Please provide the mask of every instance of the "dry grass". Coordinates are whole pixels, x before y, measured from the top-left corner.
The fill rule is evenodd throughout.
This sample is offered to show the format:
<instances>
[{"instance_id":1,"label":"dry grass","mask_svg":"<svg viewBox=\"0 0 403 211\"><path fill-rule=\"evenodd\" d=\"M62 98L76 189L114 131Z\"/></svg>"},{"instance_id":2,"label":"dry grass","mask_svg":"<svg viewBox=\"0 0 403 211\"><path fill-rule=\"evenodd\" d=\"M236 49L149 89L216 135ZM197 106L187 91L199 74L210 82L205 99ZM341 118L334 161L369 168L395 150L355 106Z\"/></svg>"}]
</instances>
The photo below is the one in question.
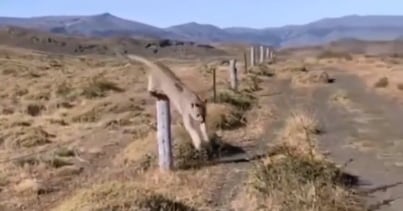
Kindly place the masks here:
<instances>
[{"instance_id":1,"label":"dry grass","mask_svg":"<svg viewBox=\"0 0 403 211\"><path fill-rule=\"evenodd\" d=\"M214 130L212 131L219 130L235 129L237 128L245 125L246 121L242 111L238 110L234 107L230 105L226 104L220 104L210 103L212 104L208 104L207 108L208 114L207 121L207 125L209 129L209 131Z\"/></svg>"},{"instance_id":2,"label":"dry grass","mask_svg":"<svg viewBox=\"0 0 403 211\"><path fill-rule=\"evenodd\" d=\"M184 204L168 198L160 194L157 194L150 190L148 190L134 183L110 182L108 183L95 185L88 189L81 190L74 194L74 196L64 202L53 210L56 211L65 211L112 210L156 210L184 211L187 210L194 210Z\"/></svg>"},{"instance_id":3,"label":"dry grass","mask_svg":"<svg viewBox=\"0 0 403 211\"><path fill-rule=\"evenodd\" d=\"M148 134L135 140L126 146L122 151L122 153L118 154L113 162L117 165L122 164L126 166L130 166L137 165L138 170L143 171L148 169L156 160L157 149L156 134L155 132L149 132Z\"/></svg>"},{"instance_id":4,"label":"dry grass","mask_svg":"<svg viewBox=\"0 0 403 211\"><path fill-rule=\"evenodd\" d=\"M196 169L208 164L208 163L212 158L213 153L206 147L204 147L199 151L196 150L193 145L190 137L182 125L175 125L173 132L173 139L175 140L173 144L173 150L174 162L175 168L184 170L187 169Z\"/></svg>"},{"instance_id":5,"label":"dry grass","mask_svg":"<svg viewBox=\"0 0 403 211\"><path fill-rule=\"evenodd\" d=\"M330 78L329 74L325 71L310 71L308 72L301 72L297 74L293 75L292 79L293 85L300 86L314 85L321 84L325 84L332 83L334 79Z\"/></svg>"},{"instance_id":6,"label":"dry grass","mask_svg":"<svg viewBox=\"0 0 403 211\"><path fill-rule=\"evenodd\" d=\"M46 131L41 127L18 127L11 129L5 138L5 146L8 148L18 148L22 147L29 148L45 145L51 143L53 138L55 138L55 135L51 134Z\"/></svg>"},{"instance_id":7,"label":"dry grass","mask_svg":"<svg viewBox=\"0 0 403 211\"><path fill-rule=\"evenodd\" d=\"M45 108L43 105L37 104L28 104L27 109L26 107L26 111L29 115L33 116L37 116L40 115L41 111L46 109Z\"/></svg>"},{"instance_id":8,"label":"dry grass","mask_svg":"<svg viewBox=\"0 0 403 211\"><path fill-rule=\"evenodd\" d=\"M256 200L260 209L267 210L294 210L309 211L314 210L319 211L323 210L336 211L346 210L351 211L363 211L365 208L361 196L351 189L345 179L343 172L332 163L321 160L314 160L292 154L283 154L283 156L276 158L272 157L272 163L258 165L251 179L251 184L253 189L252 193L262 198Z\"/></svg>"},{"instance_id":9,"label":"dry grass","mask_svg":"<svg viewBox=\"0 0 403 211\"><path fill-rule=\"evenodd\" d=\"M296 154L305 155L313 157L321 156L320 152L317 152L317 141L315 135L322 133L324 129L323 129L313 113L306 110L296 110L285 120L285 124L284 128L280 131L280 135L277 140L279 144L288 147L286 148L294 149Z\"/></svg>"},{"instance_id":10,"label":"dry grass","mask_svg":"<svg viewBox=\"0 0 403 211\"><path fill-rule=\"evenodd\" d=\"M326 51L321 52L318 56L319 59L337 59L352 60L353 58L351 54L343 52L329 51L328 50Z\"/></svg>"},{"instance_id":11,"label":"dry grass","mask_svg":"<svg viewBox=\"0 0 403 211\"><path fill-rule=\"evenodd\" d=\"M276 77L283 78L291 78L296 74L306 73L309 71L309 67L304 63L301 63L301 61L287 60L287 61L274 65L273 69L274 68L275 69Z\"/></svg>"},{"instance_id":12,"label":"dry grass","mask_svg":"<svg viewBox=\"0 0 403 211\"><path fill-rule=\"evenodd\" d=\"M374 84L374 87L377 88L384 88L388 86L389 85L389 81L387 77L383 77L379 78Z\"/></svg>"},{"instance_id":13,"label":"dry grass","mask_svg":"<svg viewBox=\"0 0 403 211\"><path fill-rule=\"evenodd\" d=\"M189 169L197 169L201 167L206 166L213 164L215 160L219 158L228 151L240 150L238 148L231 145L223 141L218 135L214 133L210 135L210 144L204 147L198 151L193 147L190 136L188 134L182 126L177 125L174 129L174 149L173 156L174 154L175 168L184 170Z\"/></svg>"},{"instance_id":14,"label":"dry grass","mask_svg":"<svg viewBox=\"0 0 403 211\"><path fill-rule=\"evenodd\" d=\"M373 141L367 140L363 140L352 138L352 139L349 143L345 145L345 147L352 148L362 152L367 152L376 150L379 146Z\"/></svg>"},{"instance_id":15,"label":"dry grass","mask_svg":"<svg viewBox=\"0 0 403 211\"><path fill-rule=\"evenodd\" d=\"M319 131L319 124L312 114L302 111L293 114L286 121L284 128L281 132L276 146L269 151L269 155L260 162L251 174L246 198L253 210L302 210L300 211L324 210L335 211L340 210L358 211L365 210L362 196L355 191L352 187L356 181L355 177L345 174L334 164L326 160L319 151L317 145L314 140Z\"/></svg>"},{"instance_id":16,"label":"dry grass","mask_svg":"<svg viewBox=\"0 0 403 211\"><path fill-rule=\"evenodd\" d=\"M259 75L252 74L248 74L245 78L241 83L241 91L243 91L248 93L257 92L255 91L260 91L262 88L260 86L261 81L262 83L262 79L257 76Z\"/></svg>"},{"instance_id":17,"label":"dry grass","mask_svg":"<svg viewBox=\"0 0 403 211\"><path fill-rule=\"evenodd\" d=\"M82 185L92 183L92 179L104 176L95 173L91 176L81 177L90 167L94 169L96 165L112 167L103 159L103 155L113 157L104 147L118 140L120 145L124 146L126 138L115 137L111 138L110 134L116 131L124 137L131 135L136 139L149 128L150 119L149 105L153 104L144 100L146 85L143 74L136 65L129 66L115 58L110 58L93 56L77 57L58 55L39 54L25 49L11 50L0 46L0 55L7 54L7 58L0 56L1 63L0 72L0 109L2 113L0 120L0 155L3 170L1 174L6 182L1 184L1 190L0 201L7 202L5 210L17 210L21 207L28 207L32 210L43 210L40 206L46 206L50 197L44 196L42 205L37 205L36 198L39 194L43 194L43 190L22 194L17 190L28 189L34 189L39 186L34 181L46 181L46 184L58 184L58 189L54 193L56 197L69 193L71 181L79 181ZM87 162L91 161L91 165L80 165ZM67 146L75 146L73 150ZM7 194L7 198L2 197Z\"/></svg>"},{"instance_id":18,"label":"dry grass","mask_svg":"<svg viewBox=\"0 0 403 211\"><path fill-rule=\"evenodd\" d=\"M259 64L249 68L248 73L250 74L254 74L259 76L263 76L270 77L274 76L275 74L274 70L268 65L266 64Z\"/></svg>"},{"instance_id":19,"label":"dry grass","mask_svg":"<svg viewBox=\"0 0 403 211\"><path fill-rule=\"evenodd\" d=\"M348 109L351 109L352 103L351 99L349 97L348 93L344 90L339 90L330 96L330 102Z\"/></svg>"},{"instance_id":20,"label":"dry grass","mask_svg":"<svg viewBox=\"0 0 403 211\"><path fill-rule=\"evenodd\" d=\"M155 127L154 100L147 95L145 76L140 65L127 65L125 61L114 58L99 56L76 56L39 54L22 50L18 52L10 52L0 47L0 79L4 82L0 84L0 157L2 162L0 174L0 201L6 202L4 210L18 210L22 207L28 207L32 210L42 210L51 207L55 210L136 210L140 206L168 207L176 203L177 207L170 210L191 210L187 205L198 208L211 207L212 191L216 190L215 183L220 183L223 167L211 165L219 158L230 151L239 150L226 142L239 133L245 125L247 113L255 107L257 100L254 92L260 90L261 77L271 75L261 69L260 75L249 76L250 83L248 91L235 92L227 90L227 67L217 66L218 90L225 90L219 94L219 102L208 106L208 125L212 144L199 152L195 152L188 135L181 126L174 127L173 137L176 172L168 174L155 174L156 150L155 132L151 129ZM200 62L190 61L183 62L170 60L173 68L184 81L200 93L210 94L209 85L211 78L204 78L190 70ZM174 110L173 121L177 126L178 120ZM255 127L245 129L245 133L250 134ZM7 57L1 56L3 51L7 52ZM36 200L40 194L41 204ZM262 113L254 114L261 118ZM242 139L247 136L242 133Z\"/></svg>"},{"instance_id":21,"label":"dry grass","mask_svg":"<svg viewBox=\"0 0 403 211\"><path fill-rule=\"evenodd\" d=\"M82 91L82 95L89 99L99 97L105 97L108 91L121 92L125 91L123 90L125 89L120 88L116 83L108 80L102 77L98 77L94 78L84 87Z\"/></svg>"},{"instance_id":22,"label":"dry grass","mask_svg":"<svg viewBox=\"0 0 403 211\"><path fill-rule=\"evenodd\" d=\"M218 97L217 102L220 103L229 104L236 107L237 109L242 110L246 110L250 109L255 101L255 99L252 95L244 93L236 92L229 90L225 90L218 93Z\"/></svg>"}]
</instances>

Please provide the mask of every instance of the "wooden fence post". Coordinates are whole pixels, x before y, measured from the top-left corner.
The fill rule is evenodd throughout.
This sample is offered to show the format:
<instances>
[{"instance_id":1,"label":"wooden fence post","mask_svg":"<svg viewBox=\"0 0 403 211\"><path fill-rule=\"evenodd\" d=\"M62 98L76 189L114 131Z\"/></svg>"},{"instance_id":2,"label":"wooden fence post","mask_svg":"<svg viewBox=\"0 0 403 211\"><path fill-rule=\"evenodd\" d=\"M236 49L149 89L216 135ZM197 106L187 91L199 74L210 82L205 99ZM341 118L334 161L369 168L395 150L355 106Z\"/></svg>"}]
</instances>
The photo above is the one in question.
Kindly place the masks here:
<instances>
[{"instance_id":1,"label":"wooden fence post","mask_svg":"<svg viewBox=\"0 0 403 211\"><path fill-rule=\"evenodd\" d=\"M266 60L270 61L270 49L268 46L266 49Z\"/></svg>"},{"instance_id":2,"label":"wooden fence post","mask_svg":"<svg viewBox=\"0 0 403 211\"><path fill-rule=\"evenodd\" d=\"M238 85L237 71L236 64L236 59L232 59L231 58L229 67L230 81L231 89L235 90L236 91L237 91Z\"/></svg>"},{"instance_id":3,"label":"wooden fence post","mask_svg":"<svg viewBox=\"0 0 403 211\"><path fill-rule=\"evenodd\" d=\"M260 63L263 63L264 61L264 46L260 46Z\"/></svg>"},{"instance_id":4,"label":"wooden fence post","mask_svg":"<svg viewBox=\"0 0 403 211\"><path fill-rule=\"evenodd\" d=\"M212 70L213 76L213 102L215 103L217 102L216 97L216 69L214 66Z\"/></svg>"},{"instance_id":5,"label":"wooden fence post","mask_svg":"<svg viewBox=\"0 0 403 211\"><path fill-rule=\"evenodd\" d=\"M248 73L248 67L247 58L247 54L245 51L243 54L244 59L243 57L244 61L244 73Z\"/></svg>"},{"instance_id":6,"label":"wooden fence post","mask_svg":"<svg viewBox=\"0 0 403 211\"><path fill-rule=\"evenodd\" d=\"M157 116L157 132L158 150L159 166L160 170L167 171L172 170L173 166L172 150L171 133L171 127L170 104L169 100L166 96L166 98L158 98L156 102Z\"/></svg>"},{"instance_id":7,"label":"wooden fence post","mask_svg":"<svg viewBox=\"0 0 403 211\"><path fill-rule=\"evenodd\" d=\"M255 50L253 46L251 46L250 49L250 65L251 67L255 66Z\"/></svg>"}]
</instances>

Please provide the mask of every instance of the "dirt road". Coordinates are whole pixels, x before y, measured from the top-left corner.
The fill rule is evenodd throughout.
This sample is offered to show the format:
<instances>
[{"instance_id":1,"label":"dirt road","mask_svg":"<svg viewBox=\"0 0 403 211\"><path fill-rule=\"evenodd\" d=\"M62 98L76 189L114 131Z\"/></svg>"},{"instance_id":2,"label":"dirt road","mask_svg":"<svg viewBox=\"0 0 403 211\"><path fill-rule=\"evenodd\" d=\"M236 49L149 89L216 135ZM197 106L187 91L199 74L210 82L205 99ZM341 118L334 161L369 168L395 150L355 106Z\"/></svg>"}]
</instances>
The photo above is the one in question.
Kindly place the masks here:
<instances>
[{"instance_id":1,"label":"dirt road","mask_svg":"<svg viewBox=\"0 0 403 211\"><path fill-rule=\"evenodd\" d=\"M371 193L368 202L371 210L399 211L403 206L403 185L399 185L403 178L403 131L400 126L403 121L403 109L396 104L368 89L357 77L336 69L330 69L326 70L335 78L335 83L308 89L302 88L292 88L290 81L274 79L266 82L273 88L281 93L265 99L265 103L276 106L275 120L271 121L265 135L248 150L249 155L264 153L266 144L276 136L276 132L281 127L286 116L290 114L291 109L304 108L314 112L324 128L325 133L319 137L322 150L329 152L329 157L340 165L347 164L344 171L360 177L360 188ZM228 210L229 204L240 187L245 181L247 173L253 166L251 162L225 164L226 171L221 184L217 188L221 190L213 196L219 198L219 203L214 206L219 210ZM348 103L341 104L332 101L332 97L342 91L347 95Z\"/></svg>"}]
</instances>

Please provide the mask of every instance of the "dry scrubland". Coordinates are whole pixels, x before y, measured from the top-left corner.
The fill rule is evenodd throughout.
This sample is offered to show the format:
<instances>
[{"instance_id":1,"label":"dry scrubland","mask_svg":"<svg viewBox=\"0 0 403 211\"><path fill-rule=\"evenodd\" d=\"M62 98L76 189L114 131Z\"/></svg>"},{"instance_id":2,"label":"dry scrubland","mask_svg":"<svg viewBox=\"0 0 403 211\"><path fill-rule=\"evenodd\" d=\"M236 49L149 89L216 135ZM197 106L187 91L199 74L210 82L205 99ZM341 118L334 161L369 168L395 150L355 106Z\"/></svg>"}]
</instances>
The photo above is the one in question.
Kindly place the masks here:
<instances>
[{"instance_id":1,"label":"dry scrubland","mask_svg":"<svg viewBox=\"0 0 403 211\"><path fill-rule=\"evenodd\" d=\"M232 200L223 204L238 210L364 210L363 196L345 181L346 176L339 167L327 159L318 148L317 140L323 131L314 113L298 109L290 113L275 141L267 140L262 136L275 115L275 109L265 103L270 97L269 80L291 79L293 88L313 88L333 82L330 76L314 66L332 63L330 58L315 57L309 61L279 59L273 64L265 64L252 68L250 75L241 74L241 91L236 93L227 89L227 66L218 61L211 62L167 60L167 64L175 69L180 77L203 96L211 99L208 108L208 127L215 144L199 153L192 150L188 136L174 114L173 139L176 172L161 174L156 167L156 154L154 101L146 92L144 67L140 64L131 64L113 57L93 56L60 56L36 53L21 49L0 47L0 106L1 110L0 121L0 203L2 210L67 210L214 210L213 203L222 197L216 195L219 185L225 181L223 164L215 163L216 159L234 146L243 147L256 145L262 139L267 147L267 155L253 163L253 167L246 169L248 176L247 182L241 181L237 182L241 190ZM211 67L217 67L218 102L212 104ZM346 105L348 101L342 92L335 95L334 101ZM239 73L244 65L238 63Z\"/></svg>"},{"instance_id":2,"label":"dry scrubland","mask_svg":"<svg viewBox=\"0 0 403 211\"><path fill-rule=\"evenodd\" d=\"M141 64L129 64L125 61L110 57L96 56L55 56L30 52L29 50L2 47L1 52L1 146L1 207L8 210L28 209L39 210L47 209L62 210L110 209L127 210L139 207L149 208L174 206L176 210L185 210L189 207L207 208L212 195L209 189L214 189L221 169L217 166L199 168L227 148L225 143L219 140L237 137L240 141L256 138L260 132L258 127L246 126L247 118L251 117L256 125L264 122L257 116L267 111L250 110L256 103L256 99L251 92L257 88L257 82L247 78L241 87L244 91L240 93L231 92L227 87L225 66L217 68L218 103L209 103L209 127L216 144L213 148L199 153L193 153L188 136L174 114L175 163L176 169L182 169L167 175L161 175L155 168L156 161L154 101L146 92L144 68ZM180 77L204 97L211 97L211 68L201 63L168 60L167 63L175 69Z\"/></svg>"},{"instance_id":3,"label":"dry scrubland","mask_svg":"<svg viewBox=\"0 0 403 211\"><path fill-rule=\"evenodd\" d=\"M310 56L305 56L304 59L299 58L305 66L315 66L319 65L323 67L335 67L345 71L345 73L356 75L365 82L369 90L375 90L380 94L388 97L399 102L403 102L400 96L403 89L403 79L402 81L403 74L401 70L403 67L403 57L398 53L391 53L392 51L388 53L378 53L374 52L368 53L364 51L360 52L352 53L341 50L329 50L315 51L314 53L307 51ZM378 48L382 49L382 45Z\"/></svg>"}]
</instances>

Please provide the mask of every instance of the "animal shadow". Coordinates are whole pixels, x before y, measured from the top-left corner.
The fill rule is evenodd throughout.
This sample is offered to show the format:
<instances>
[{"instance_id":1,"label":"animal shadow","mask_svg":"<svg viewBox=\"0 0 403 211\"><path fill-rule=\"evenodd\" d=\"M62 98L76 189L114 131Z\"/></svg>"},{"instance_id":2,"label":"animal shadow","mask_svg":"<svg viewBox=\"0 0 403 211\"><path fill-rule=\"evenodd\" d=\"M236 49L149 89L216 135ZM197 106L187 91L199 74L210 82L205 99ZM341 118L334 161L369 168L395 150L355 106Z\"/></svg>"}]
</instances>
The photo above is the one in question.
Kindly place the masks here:
<instances>
[{"instance_id":1,"label":"animal shadow","mask_svg":"<svg viewBox=\"0 0 403 211\"><path fill-rule=\"evenodd\" d=\"M211 139L210 144L205 146L199 151L194 150L193 147L187 147L191 149L181 150L176 157L175 162L176 168L183 170L190 169L197 169L208 166L215 165L222 163L227 163L246 162L250 161L245 157L247 157L244 149L238 146L233 145L222 141L220 137L216 136Z\"/></svg>"},{"instance_id":2,"label":"animal shadow","mask_svg":"<svg viewBox=\"0 0 403 211\"><path fill-rule=\"evenodd\" d=\"M207 151L209 151L209 159L212 160L221 158L225 157L229 157L240 154L244 154L245 152L245 150L243 148L224 142L220 139L218 138L214 138L209 146L207 146Z\"/></svg>"}]
</instances>

